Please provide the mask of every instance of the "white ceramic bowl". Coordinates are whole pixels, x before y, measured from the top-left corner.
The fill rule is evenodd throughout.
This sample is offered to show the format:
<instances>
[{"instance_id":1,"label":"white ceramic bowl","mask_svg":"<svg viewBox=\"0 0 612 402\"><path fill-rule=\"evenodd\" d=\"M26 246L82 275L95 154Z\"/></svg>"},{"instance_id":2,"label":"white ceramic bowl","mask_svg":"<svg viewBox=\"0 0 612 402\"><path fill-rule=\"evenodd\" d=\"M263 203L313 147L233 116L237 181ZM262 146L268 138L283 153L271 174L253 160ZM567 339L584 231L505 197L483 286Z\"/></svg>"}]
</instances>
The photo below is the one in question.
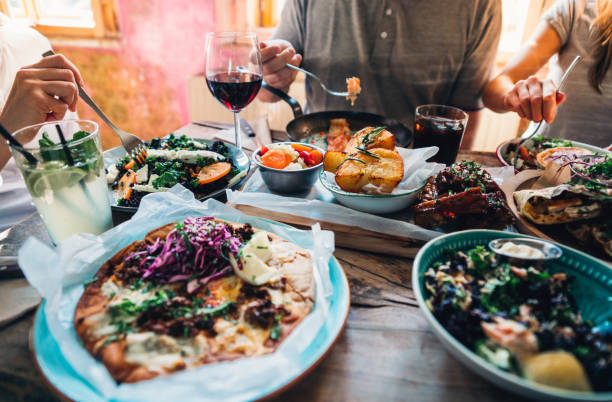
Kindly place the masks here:
<instances>
[{"instance_id":1,"label":"white ceramic bowl","mask_svg":"<svg viewBox=\"0 0 612 402\"><path fill-rule=\"evenodd\" d=\"M335 182L330 182L325 171L321 171L320 176L320 181L324 187L333 193L338 202L348 207L359 211L377 214L393 213L404 209L413 204L416 200L418 192L425 186L426 181L419 187L401 194L393 194L381 195L357 193L353 193L342 190Z\"/></svg>"}]
</instances>

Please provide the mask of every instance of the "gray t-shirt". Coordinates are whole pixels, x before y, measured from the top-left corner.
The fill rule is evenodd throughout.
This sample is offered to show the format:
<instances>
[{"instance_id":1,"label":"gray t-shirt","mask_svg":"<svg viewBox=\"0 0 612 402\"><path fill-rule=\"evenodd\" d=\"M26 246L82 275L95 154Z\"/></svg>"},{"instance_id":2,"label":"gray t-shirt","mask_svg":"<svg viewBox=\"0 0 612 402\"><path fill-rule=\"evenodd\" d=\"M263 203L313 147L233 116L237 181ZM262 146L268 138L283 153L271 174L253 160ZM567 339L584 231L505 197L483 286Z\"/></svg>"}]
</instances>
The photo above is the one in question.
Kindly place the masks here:
<instances>
[{"instance_id":1,"label":"gray t-shirt","mask_svg":"<svg viewBox=\"0 0 612 402\"><path fill-rule=\"evenodd\" d=\"M589 81L589 71L594 62L594 57L590 54L596 44L591 33L591 25L596 16L596 6L597 0L559 0L542 16L543 20L547 21L560 37L563 45L559 53L551 59L550 68L550 76L557 85L563 73L571 63L577 54L584 58L567 79L564 91L567 95L567 99L559 108L555 120L544 132L546 136L573 140L603 147L609 146L612 142L612 68L607 73L602 84L603 94L599 94L591 85Z\"/></svg>"},{"instance_id":2,"label":"gray t-shirt","mask_svg":"<svg viewBox=\"0 0 612 402\"><path fill-rule=\"evenodd\" d=\"M361 81L362 92L353 108L344 98L329 96L315 82L307 81L307 109L311 112L326 110L350 110L370 112L398 119L409 127L413 125L415 106L432 103L452 105L468 110L475 110L482 107L480 98L482 90L490 78L501 29L501 0L287 0L280 22L273 36L290 42L303 57L302 67L318 75L329 88L339 91L346 90L346 77L357 76Z\"/></svg>"}]
</instances>

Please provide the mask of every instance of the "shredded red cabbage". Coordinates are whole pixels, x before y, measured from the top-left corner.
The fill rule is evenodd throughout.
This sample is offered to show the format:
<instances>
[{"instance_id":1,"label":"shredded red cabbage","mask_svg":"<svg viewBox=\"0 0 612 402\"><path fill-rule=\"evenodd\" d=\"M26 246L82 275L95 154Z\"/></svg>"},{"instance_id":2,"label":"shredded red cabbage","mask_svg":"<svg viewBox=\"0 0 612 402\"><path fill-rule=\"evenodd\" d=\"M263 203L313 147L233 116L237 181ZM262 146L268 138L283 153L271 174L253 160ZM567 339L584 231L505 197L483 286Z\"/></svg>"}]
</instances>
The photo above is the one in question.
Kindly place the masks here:
<instances>
[{"instance_id":1,"label":"shredded red cabbage","mask_svg":"<svg viewBox=\"0 0 612 402\"><path fill-rule=\"evenodd\" d=\"M182 281L189 281L187 287L188 293L193 293L212 280L219 278L232 272L232 268L229 262L229 254L233 254L237 261L242 244L241 240L233 235L228 224L214 222L213 217L189 217L177 225L167 236L165 240L157 239L155 243L149 246L143 251L133 252L126 258L126 262L135 259L139 262L139 266L143 279L153 280L159 283L172 283Z\"/></svg>"}]
</instances>

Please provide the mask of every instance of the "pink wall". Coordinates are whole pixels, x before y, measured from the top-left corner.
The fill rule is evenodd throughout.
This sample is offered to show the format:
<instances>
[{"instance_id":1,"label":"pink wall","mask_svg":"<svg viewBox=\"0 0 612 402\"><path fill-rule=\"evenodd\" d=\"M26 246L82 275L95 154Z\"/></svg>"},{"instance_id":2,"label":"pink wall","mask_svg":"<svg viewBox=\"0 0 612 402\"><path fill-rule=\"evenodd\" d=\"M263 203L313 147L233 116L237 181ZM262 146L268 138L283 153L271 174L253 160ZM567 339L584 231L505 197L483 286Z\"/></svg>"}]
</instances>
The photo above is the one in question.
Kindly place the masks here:
<instances>
[{"instance_id":1,"label":"pink wall","mask_svg":"<svg viewBox=\"0 0 612 402\"><path fill-rule=\"evenodd\" d=\"M189 122L187 99L187 78L204 70L205 33L215 29L214 0L118 0L118 8L121 37L118 47L102 48L57 46L56 50L62 52L74 62L81 71L91 96L119 127L145 138L150 138L163 135ZM118 141L106 126L102 126L103 147L107 148L118 145ZM78 109L80 117L99 120L82 102Z\"/></svg>"},{"instance_id":2,"label":"pink wall","mask_svg":"<svg viewBox=\"0 0 612 402\"><path fill-rule=\"evenodd\" d=\"M136 64L149 64L161 68L170 87L175 91L181 115L181 123L188 123L187 91L186 82L188 77L202 71L204 67L205 34L215 29L214 4L213 0L119 0L120 26L125 39L123 51L128 62Z\"/></svg>"}]
</instances>

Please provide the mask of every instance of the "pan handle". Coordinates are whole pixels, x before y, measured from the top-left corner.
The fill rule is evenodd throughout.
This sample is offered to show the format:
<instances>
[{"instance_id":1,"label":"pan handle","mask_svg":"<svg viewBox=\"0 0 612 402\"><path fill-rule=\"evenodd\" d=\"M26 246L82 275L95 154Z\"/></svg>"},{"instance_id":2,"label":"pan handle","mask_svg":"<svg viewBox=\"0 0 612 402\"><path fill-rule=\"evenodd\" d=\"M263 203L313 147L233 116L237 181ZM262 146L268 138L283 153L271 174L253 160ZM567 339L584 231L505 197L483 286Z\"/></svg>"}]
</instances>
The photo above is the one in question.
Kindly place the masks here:
<instances>
[{"instance_id":1,"label":"pan handle","mask_svg":"<svg viewBox=\"0 0 612 402\"><path fill-rule=\"evenodd\" d=\"M303 115L303 112L299 102L280 89L271 86L264 81L262 81L262 88L270 92L283 100L291 106L295 119Z\"/></svg>"}]
</instances>

